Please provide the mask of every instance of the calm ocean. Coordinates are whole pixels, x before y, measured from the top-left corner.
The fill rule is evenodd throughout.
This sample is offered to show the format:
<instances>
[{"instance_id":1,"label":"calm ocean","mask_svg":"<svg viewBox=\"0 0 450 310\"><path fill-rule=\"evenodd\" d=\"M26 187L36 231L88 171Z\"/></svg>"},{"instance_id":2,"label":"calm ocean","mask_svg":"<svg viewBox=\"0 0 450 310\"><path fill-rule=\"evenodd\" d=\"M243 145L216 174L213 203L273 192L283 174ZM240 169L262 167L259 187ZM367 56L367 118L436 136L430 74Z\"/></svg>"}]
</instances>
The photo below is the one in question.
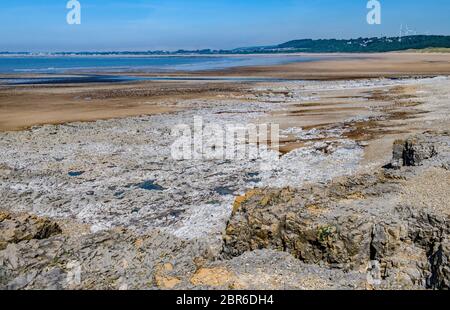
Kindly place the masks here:
<instances>
[{"instance_id":1,"label":"calm ocean","mask_svg":"<svg viewBox=\"0 0 450 310\"><path fill-rule=\"evenodd\" d=\"M0 56L0 73L61 73L82 72L86 73L93 72L162 72L179 71L214 70L234 67L245 66L278 65L293 62L304 62L318 60L317 58L311 58L302 56L278 55L247 55L245 56L163 56L141 57L97 56L66 56L62 57L56 56L44 57L32 56L20 57Z\"/></svg>"}]
</instances>

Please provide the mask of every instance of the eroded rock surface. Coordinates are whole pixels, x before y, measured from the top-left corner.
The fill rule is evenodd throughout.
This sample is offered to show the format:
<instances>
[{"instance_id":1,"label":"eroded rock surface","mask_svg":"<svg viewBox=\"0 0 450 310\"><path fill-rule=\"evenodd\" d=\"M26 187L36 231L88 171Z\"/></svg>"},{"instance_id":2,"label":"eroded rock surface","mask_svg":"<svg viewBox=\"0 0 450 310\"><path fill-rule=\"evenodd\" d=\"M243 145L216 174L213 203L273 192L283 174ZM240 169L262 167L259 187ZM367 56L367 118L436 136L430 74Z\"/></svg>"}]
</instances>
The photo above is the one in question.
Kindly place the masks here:
<instances>
[{"instance_id":1,"label":"eroded rock surface","mask_svg":"<svg viewBox=\"0 0 450 310\"><path fill-rule=\"evenodd\" d=\"M403 145L402 156L405 160L402 166L421 165L420 169L404 167L399 170L381 170L374 174L365 174L337 179L327 185L313 185L299 189L260 189L249 192L236 200L231 218L227 226L223 253L227 257L236 257L246 252L261 249L270 249L288 252L303 262L344 270L358 271L366 270L371 283L376 287L385 288L448 288L449 279L448 242L450 227L447 199L447 206L435 208L432 198L429 205L423 205L402 195L406 187L411 187L421 175L430 169L439 169L435 173L444 175L445 183L433 185L429 188L431 196L434 188L444 187L448 189L443 195L449 198L450 173L444 168L448 160L450 141L448 133L443 133L437 136L429 134L421 135L408 139ZM398 160L398 142L394 149L394 161Z\"/></svg>"},{"instance_id":2,"label":"eroded rock surface","mask_svg":"<svg viewBox=\"0 0 450 310\"><path fill-rule=\"evenodd\" d=\"M123 229L114 229L107 231L84 235L50 234L42 235L21 239L9 239L4 248L0 252L0 289L133 289L172 288L179 284L190 283L185 278L196 270L195 260L201 261L212 258L208 246L198 241L187 241L156 231L144 236L140 236ZM38 219L34 224L24 225L22 230L31 233L42 227L41 222L47 223L47 227L57 227L57 223L44 219ZM3 224L0 228L2 235L10 229ZM161 276L161 270L170 270L170 275ZM15 215L10 215L11 221L20 221Z\"/></svg>"},{"instance_id":3,"label":"eroded rock surface","mask_svg":"<svg viewBox=\"0 0 450 310\"><path fill-rule=\"evenodd\" d=\"M0 213L0 289L70 288L81 289L320 289L449 288L449 246L448 237L450 208L449 141L448 133L426 133L395 143L393 161L384 169L377 169L389 161L383 156L391 152L384 140L373 144L367 140L393 133L392 141L407 132L405 108L419 114L417 103L424 99L424 122L413 128L448 128L448 118L442 117L448 109L448 80L431 78L425 91L412 91L412 97L397 92L393 86L414 82L381 80L316 83L290 82L276 87L262 86L242 96L200 100L183 100L173 104L185 110L177 113L84 123L38 126L25 131L2 133L0 137L0 208L6 211ZM320 114L329 125L299 124L281 131L286 144L275 156L278 160L198 161L175 161L170 157L171 129L177 124L191 122L194 116L202 116L212 124L247 123L262 119L274 111L282 111L287 119ZM378 170L354 175L363 158L380 145L382 150L365 159ZM341 109L347 111L336 119L329 119ZM352 92L326 93L333 90L356 90ZM425 121L436 123L440 119L439 125L429 127ZM424 84L421 79L413 83Z\"/></svg>"},{"instance_id":4,"label":"eroded rock surface","mask_svg":"<svg viewBox=\"0 0 450 310\"><path fill-rule=\"evenodd\" d=\"M420 166L427 160L433 159L433 157L437 157L439 152L440 156L442 163L445 167L448 167L450 157L444 155L449 155L448 142L444 141L439 137L433 136L432 132L414 136L404 140L398 140L394 142L392 167L397 168L404 166ZM448 135L448 132L443 134Z\"/></svg>"},{"instance_id":5,"label":"eroded rock surface","mask_svg":"<svg viewBox=\"0 0 450 310\"><path fill-rule=\"evenodd\" d=\"M24 214L12 217L10 213L6 212L0 211L0 229L1 233L0 238L0 250L2 250L6 247L8 243L18 243L25 240L39 239L45 239L51 236L62 233L60 227L54 222L48 219L40 218L36 216Z\"/></svg>"},{"instance_id":6,"label":"eroded rock surface","mask_svg":"<svg viewBox=\"0 0 450 310\"><path fill-rule=\"evenodd\" d=\"M450 249L450 212L448 204L450 173L445 167L450 136L446 133L428 134L415 139L414 150L434 150L432 157L421 159L421 166L405 166L398 169L382 169L377 172L338 178L329 183L307 185L300 188L268 189L254 189L236 198L224 237L222 253L218 253L206 240L193 239L186 240L156 229L143 235L121 228L97 232L74 233L62 229L58 221L20 213L0 211L0 289L191 289L195 288L216 289L420 289L428 288L441 289L450 288ZM427 201L415 199L414 192L422 197L427 188L431 193ZM432 199L433 189L441 199ZM438 183L426 183L434 176Z\"/></svg>"},{"instance_id":7,"label":"eroded rock surface","mask_svg":"<svg viewBox=\"0 0 450 310\"><path fill-rule=\"evenodd\" d=\"M243 255L229 260L219 259L203 241L186 241L156 230L149 235L139 236L124 229L113 230L76 236L62 233L41 238L9 242L6 248L0 251L0 289L199 289L340 289L365 288L365 273L336 271L314 265L306 264L284 252L266 250L247 252ZM9 219L16 219L19 215L9 213ZM56 226L55 222L42 219ZM26 230L35 229L29 225Z\"/></svg>"}]
</instances>

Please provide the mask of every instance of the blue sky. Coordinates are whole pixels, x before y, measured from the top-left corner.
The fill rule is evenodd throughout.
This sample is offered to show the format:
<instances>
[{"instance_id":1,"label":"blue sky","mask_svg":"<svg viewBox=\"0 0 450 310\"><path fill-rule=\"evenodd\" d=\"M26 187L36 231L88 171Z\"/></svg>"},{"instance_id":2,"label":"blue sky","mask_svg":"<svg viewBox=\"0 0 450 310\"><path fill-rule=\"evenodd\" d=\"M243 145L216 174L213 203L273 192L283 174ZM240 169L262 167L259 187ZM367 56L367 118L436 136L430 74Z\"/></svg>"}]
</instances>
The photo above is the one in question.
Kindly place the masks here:
<instances>
[{"instance_id":1,"label":"blue sky","mask_svg":"<svg viewBox=\"0 0 450 310\"><path fill-rule=\"evenodd\" d=\"M0 51L45 51L122 50L189 49L206 48L225 49L245 46L268 45L301 38L345 38L365 36L398 35L402 23L420 34L450 34L450 0L380 0L382 7L382 24L374 26L366 24L367 0L79 0L82 6L82 25L67 25L66 20L66 0L0 0Z\"/></svg>"}]
</instances>

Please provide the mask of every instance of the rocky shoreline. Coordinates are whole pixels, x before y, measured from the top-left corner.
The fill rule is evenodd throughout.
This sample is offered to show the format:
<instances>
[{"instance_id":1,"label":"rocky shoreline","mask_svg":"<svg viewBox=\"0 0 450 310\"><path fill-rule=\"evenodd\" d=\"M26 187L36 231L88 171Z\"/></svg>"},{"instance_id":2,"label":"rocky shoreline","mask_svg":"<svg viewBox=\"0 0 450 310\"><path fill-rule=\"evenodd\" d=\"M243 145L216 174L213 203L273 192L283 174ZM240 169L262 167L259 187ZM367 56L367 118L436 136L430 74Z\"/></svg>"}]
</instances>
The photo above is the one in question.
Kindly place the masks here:
<instances>
[{"instance_id":1,"label":"rocky shoreline","mask_svg":"<svg viewBox=\"0 0 450 310\"><path fill-rule=\"evenodd\" d=\"M374 173L339 178L326 185L309 185L299 189L255 189L236 199L233 212L226 229L223 249L219 254L212 251L208 244L199 240L183 240L157 230L145 235L138 235L125 229L118 229L82 235L72 235L65 233L56 221L31 215L2 212L0 218L0 284L3 289L71 288L82 289L233 288L362 289L446 289L450 286L449 243L449 223L448 196L442 197L447 205L421 205L412 196L403 196L417 185L425 186L420 178L429 174L443 178L444 184L430 183L428 190L440 188L448 195L450 156L450 132L428 133L395 143L392 163ZM80 283L67 283L67 275L77 261L82 270ZM263 274L267 282L253 281Z\"/></svg>"},{"instance_id":2,"label":"rocky shoreline","mask_svg":"<svg viewBox=\"0 0 450 310\"><path fill-rule=\"evenodd\" d=\"M0 133L0 289L381 289L448 289L450 270L449 261L450 135L448 131L448 80L444 78L419 80L378 80L295 83L256 86L233 97L220 95L213 98L179 100L176 105L184 110L173 113L93 122L38 126L25 131ZM282 151L279 159L268 171L261 171L261 160L221 161L175 161L170 159L170 128L183 121L189 122L196 114L215 124L242 123L271 119L282 124Z\"/></svg>"},{"instance_id":3,"label":"rocky shoreline","mask_svg":"<svg viewBox=\"0 0 450 310\"><path fill-rule=\"evenodd\" d=\"M450 180L449 170L450 158L450 138L447 131L443 136L435 136L429 133L395 143L393 162L375 173L336 179L328 185L314 185L301 189L263 190L249 192L235 203L234 211L226 230L224 253L229 257L239 256L248 251L265 248L287 252L304 262L341 270L361 271L368 270L368 276L376 287L389 289L422 288L449 288L449 225L448 200L440 201L445 205L435 206L431 203L424 207L413 196L404 197L404 193L424 174L441 175L445 184L431 184L428 189L431 196L436 187L447 187Z\"/></svg>"}]
</instances>

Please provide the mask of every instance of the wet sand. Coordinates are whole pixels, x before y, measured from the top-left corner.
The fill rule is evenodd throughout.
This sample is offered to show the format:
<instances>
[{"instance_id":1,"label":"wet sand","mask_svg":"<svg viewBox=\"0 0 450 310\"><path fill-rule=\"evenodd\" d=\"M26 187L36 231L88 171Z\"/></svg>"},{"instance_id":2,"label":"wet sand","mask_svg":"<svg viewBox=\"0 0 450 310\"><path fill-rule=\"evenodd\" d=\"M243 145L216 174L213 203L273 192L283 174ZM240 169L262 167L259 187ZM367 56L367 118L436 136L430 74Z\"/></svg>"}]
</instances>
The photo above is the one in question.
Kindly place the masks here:
<instances>
[{"instance_id":1,"label":"wet sand","mask_svg":"<svg viewBox=\"0 0 450 310\"><path fill-rule=\"evenodd\" d=\"M177 99L214 97L221 96L236 96L248 87L249 82L188 81L147 81L145 82L90 84L0 86L0 131L18 130L41 124L57 124L75 121L87 121L143 115L149 115L177 111L176 103ZM385 77L396 78L407 76L430 76L450 74L450 53L387 53L385 54L350 54L305 55L309 57L320 57L326 59L318 62L307 62L268 67L242 67L218 71L198 72L180 72L163 75L183 77L262 77L279 79L322 80L356 79ZM138 76L160 76L160 74L132 73Z\"/></svg>"},{"instance_id":2,"label":"wet sand","mask_svg":"<svg viewBox=\"0 0 450 310\"><path fill-rule=\"evenodd\" d=\"M450 53L429 53L407 52L396 52L394 53L354 54L298 54L310 58L317 58L321 60L317 61L305 62L298 62L275 66L237 67L218 71L178 72L163 75L170 76L189 76L232 77L260 77L301 80L325 80L348 79L371 78L383 77L392 78L399 78L411 76L425 76L450 75ZM140 73L139 76L157 76L161 74Z\"/></svg>"},{"instance_id":3,"label":"wet sand","mask_svg":"<svg viewBox=\"0 0 450 310\"><path fill-rule=\"evenodd\" d=\"M240 86L229 83L224 84L210 83L180 82L140 82L128 84L85 84L24 86L0 87L0 131L21 130L37 125L50 124L59 124L78 121L92 121L143 115L150 115L173 112L181 110L176 105L177 100L193 98L204 98L226 92L230 93L239 91Z\"/></svg>"},{"instance_id":4,"label":"wet sand","mask_svg":"<svg viewBox=\"0 0 450 310\"><path fill-rule=\"evenodd\" d=\"M277 78L296 79L318 79L322 80L345 79L372 78L382 77L397 78L411 76L425 76L446 75L450 74L450 53L431 54L415 53L387 53L385 54L353 55L345 55L333 56L338 58L329 60L317 62L296 63L279 66L270 67L238 68L229 70L223 74L232 74L236 72L243 75L262 76L269 76Z\"/></svg>"}]
</instances>

